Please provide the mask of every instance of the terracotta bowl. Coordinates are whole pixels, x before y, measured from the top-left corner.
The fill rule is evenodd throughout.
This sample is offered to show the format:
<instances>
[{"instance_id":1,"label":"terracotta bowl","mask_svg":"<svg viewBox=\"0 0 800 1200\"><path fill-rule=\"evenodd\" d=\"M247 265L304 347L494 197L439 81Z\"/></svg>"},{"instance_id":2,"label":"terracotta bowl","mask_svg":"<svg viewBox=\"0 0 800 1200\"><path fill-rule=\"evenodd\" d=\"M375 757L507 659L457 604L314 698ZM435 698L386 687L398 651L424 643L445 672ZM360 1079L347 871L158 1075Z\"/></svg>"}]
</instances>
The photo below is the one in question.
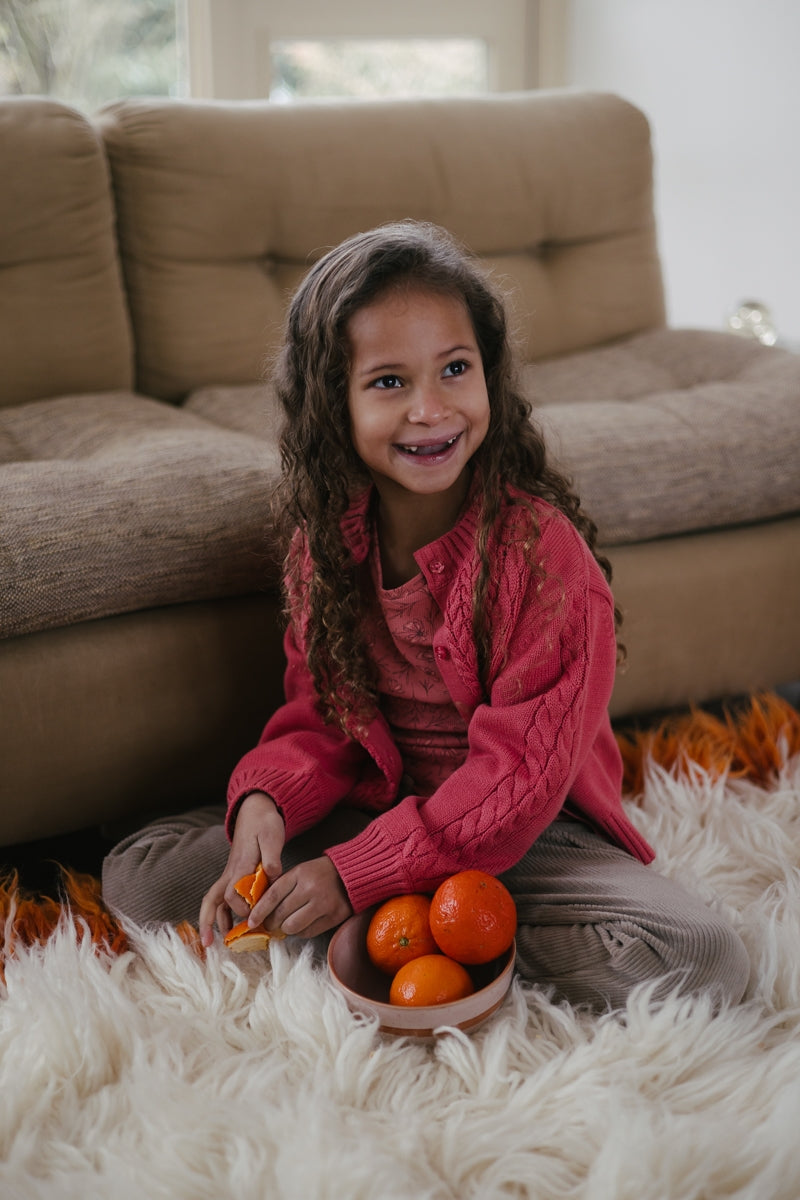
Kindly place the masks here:
<instances>
[{"instance_id":1,"label":"terracotta bowl","mask_svg":"<svg viewBox=\"0 0 800 1200\"><path fill-rule=\"evenodd\" d=\"M484 966L468 968L476 987L476 992L460 1000L433 1006L407 1007L388 1003L391 978L372 964L366 950L366 934L373 909L349 918L337 929L329 944L327 959L332 981L344 996L352 1012L378 1017L381 1033L430 1039L447 1027L470 1031L476 1028L499 1008L511 985L515 958L515 944L500 958Z\"/></svg>"}]
</instances>

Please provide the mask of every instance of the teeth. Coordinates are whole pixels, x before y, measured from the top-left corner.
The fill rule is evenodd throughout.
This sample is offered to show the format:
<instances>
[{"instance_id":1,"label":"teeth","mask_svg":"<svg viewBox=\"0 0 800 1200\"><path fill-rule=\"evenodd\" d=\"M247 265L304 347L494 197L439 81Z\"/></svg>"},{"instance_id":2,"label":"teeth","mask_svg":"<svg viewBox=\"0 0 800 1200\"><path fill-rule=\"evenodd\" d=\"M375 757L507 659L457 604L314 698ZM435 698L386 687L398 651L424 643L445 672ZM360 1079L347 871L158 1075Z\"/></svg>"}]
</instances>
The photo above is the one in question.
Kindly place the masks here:
<instances>
[{"instance_id":1,"label":"teeth","mask_svg":"<svg viewBox=\"0 0 800 1200\"><path fill-rule=\"evenodd\" d=\"M441 453L453 445L459 435L456 435L446 442L438 445L423 447L407 445L402 446L403 451L412 455Z\"/></svg>"}]
</instances>

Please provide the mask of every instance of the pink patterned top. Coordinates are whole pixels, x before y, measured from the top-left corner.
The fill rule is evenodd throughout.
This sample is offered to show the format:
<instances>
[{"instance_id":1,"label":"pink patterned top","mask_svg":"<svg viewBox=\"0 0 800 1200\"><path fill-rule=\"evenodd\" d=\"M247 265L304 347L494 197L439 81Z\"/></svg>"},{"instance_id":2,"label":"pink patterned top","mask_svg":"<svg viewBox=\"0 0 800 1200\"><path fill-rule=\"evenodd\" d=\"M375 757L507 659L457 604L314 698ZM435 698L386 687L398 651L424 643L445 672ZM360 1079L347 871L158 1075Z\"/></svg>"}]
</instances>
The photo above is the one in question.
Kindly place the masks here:
<instances>
[{"instance_id":1,"label":"pink patterned top","mask_svg":"<svg viewBox=\"0 0 800 1200\"><path fill-rule=\"evenodd\" d=\"M405 774L403 791L429 796L465 761L468 747L466 722L456 709L434 659L433 638L445 620L421 572L399 587L388 589L383 587L379 549L375 538L369 564L376 595L369 614L366 637L370 654L377 666L380 706L402 758Z\"/></svg>"}]
</instances>

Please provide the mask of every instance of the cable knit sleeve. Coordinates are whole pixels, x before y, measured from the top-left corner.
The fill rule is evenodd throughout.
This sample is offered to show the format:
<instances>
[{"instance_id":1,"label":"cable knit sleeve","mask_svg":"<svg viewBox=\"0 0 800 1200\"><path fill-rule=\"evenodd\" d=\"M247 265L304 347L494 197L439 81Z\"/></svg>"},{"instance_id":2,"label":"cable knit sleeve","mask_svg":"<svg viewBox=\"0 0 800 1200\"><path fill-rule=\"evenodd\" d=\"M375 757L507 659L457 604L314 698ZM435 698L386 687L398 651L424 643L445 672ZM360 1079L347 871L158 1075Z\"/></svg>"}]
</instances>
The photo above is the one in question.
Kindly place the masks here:
<instances>
[{"instance_id":1,"label":"cable knit sleeve","mask_svg":"<svg viewBox=\"0 0 800 1200\"><path fill-rule=\"evenodd\" d=\"M393 893L433 890L446 875L474 866L496 874L513 865L556 817L577 780L586 810L612 808L607 797L619 795L621 768L607 712L615 672L616 645L611 594L597 566L577 533L563 522L556 527L548 575L551 595L558 594L549 612L543 614L541 585L535 574L506 562L504 584L508 599L494 611L504 652L494 674L489 701L475 707L468 727L469 749L465 762L431 797L409 796L380 816L358 837L329 851L357 911Z\"/></svg>"}]
</instances>

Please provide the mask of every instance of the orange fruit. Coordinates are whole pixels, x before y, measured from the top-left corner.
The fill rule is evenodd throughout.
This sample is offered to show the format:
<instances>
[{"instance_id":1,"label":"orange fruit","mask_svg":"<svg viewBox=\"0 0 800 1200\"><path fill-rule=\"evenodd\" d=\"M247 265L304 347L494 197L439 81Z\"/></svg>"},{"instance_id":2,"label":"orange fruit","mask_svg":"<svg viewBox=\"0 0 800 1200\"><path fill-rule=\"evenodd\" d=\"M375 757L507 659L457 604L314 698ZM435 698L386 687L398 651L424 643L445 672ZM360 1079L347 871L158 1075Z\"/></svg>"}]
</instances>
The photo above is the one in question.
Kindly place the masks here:
<instances>
[{"instance_id":1,"label":"orange fruit","mask_svg":"<svg viewBox=\"0 0 800 1200\"><path fill-rule=\"evenodd\" d=\"M505 952L511 946L516 930L517 918L514 900L505 885L495 877L485 872L472 869L458 873L445 880L434 893L429 916L431 930L436 943L442 952L461 963L473 965L489 962Z\"/></svg>"},{"instance_id":2,"label":"orange fruit","mask_svg":"<svg viewBox=\"0 0 800 1200\"><path fill-rule=\"evenodd\" d=\"M384 902L375 912L368 927L366 942L367 953L374 964L387 973L394 975L401 966L422 955L437 954L437 948L429 924L430 897L422 894L408 894L394 897Z\"/></svg>"},{"instance_id":3,"label":"orange fruit","mask_svg":"<svg viewBox=\"0 0 800 1200\"><path fill-rule=\"evenodd\" d=\"M394 977L390 989L390 1004L412 1006L436 1005L462 999L474 992L474 986L465 966L441 954L428 954L413 959L400 968Z\"/></svg>"},{"instance_id":4,"label":"orange fruit","mask_svg":"<svg viewBox=\"0 0 800 1200\"><path fill-rule=\"evenodd\" d=\"M224 938L224 945L235 952L264 950L271 939L283 940L286 936L282 931L273 932L266 930L263 924L252 928L248 927L246 919L233 926Z\"/></svg>"},{"instance_id":5,"label":"orange fruit","mask_svg":"<svg viewBox=\"0 0 800 1200\"><path fill-rule=\"evenodd\" d=\"M241 877L234 885L234 890L253 907L265 892L268 885L268 879L260 862L255 872Z\"/></svg>"},{"instance_id":6,"label":"orange fruit","mask_svg":"<svg viewBox=\"0 0 800 1200\"><path fill-rule=\"evenodd\" d=\"M264 950L272 938L282 939L286 936L282 931L270 932L261 924L253 928L249 928L247 918L234 925L224 938L225 946L236 952ZM263 895L268 886L268 879L260 862L255 872L241 877L234 885L234 889L252 908Z\"/></svg>"}]
</instances>

